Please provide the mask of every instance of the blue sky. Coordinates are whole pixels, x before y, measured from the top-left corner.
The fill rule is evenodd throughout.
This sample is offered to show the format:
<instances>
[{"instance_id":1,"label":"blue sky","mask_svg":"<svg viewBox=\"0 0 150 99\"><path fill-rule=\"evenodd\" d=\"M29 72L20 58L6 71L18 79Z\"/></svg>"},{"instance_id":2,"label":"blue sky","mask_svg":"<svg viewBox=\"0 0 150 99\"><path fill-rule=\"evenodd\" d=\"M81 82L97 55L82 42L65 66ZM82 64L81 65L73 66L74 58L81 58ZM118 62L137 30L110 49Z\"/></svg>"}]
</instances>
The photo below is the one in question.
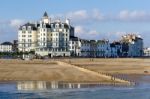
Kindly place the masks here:
<instances>
[{"instance_id":1,"label":"blue sky","mask_svg":"<svg viewBox=\"0 0 150 99\"><path fill-rule=\"evenodd\" d=\"M70 18L72 22L72 25L75 26L76 30L76 35L83 38L92 39L102 39L104 38L113 40L118 39L123 35L125 34L132 33L136 33L141 35L144 39L145 47L150 46L149 38L150 38L150 0L3 0L0 4L0 32L2 35L0 38L0 42L5 41L10 41L14 39L17 39L17 30L18 26L28 21L36 21L40 19L45 11L53 18L62 18L60 19Z\"/></svg>"}]
</instances>

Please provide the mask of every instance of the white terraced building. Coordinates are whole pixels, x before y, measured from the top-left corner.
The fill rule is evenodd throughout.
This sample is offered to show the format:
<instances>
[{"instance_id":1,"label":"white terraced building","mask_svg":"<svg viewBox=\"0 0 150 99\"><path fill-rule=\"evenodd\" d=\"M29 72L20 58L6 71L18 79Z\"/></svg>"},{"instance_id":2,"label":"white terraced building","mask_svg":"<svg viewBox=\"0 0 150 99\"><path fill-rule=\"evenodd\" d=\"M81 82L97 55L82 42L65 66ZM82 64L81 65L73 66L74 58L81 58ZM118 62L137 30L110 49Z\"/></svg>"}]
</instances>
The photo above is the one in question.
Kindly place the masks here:
<instances>
[{"instance_id":1,"label":"white terraced building","mask_svg":"<svg viewBox=\"0 0 150 99\"><path fill-rule=\"evenodd\" d=\"M79 56L77 57L81 56L81 40L77 37L73 37L71 36L69 45L70 49L69 47L71 56Z\"/></svg>"},{"instance_id":2,"label":"white terraced building","mask_svg":"<svg viewBox=\"0 0 150 99\"><path fill-rule=\"evenodd\" d=\"M145 48L144 51L144 56L149 57L150 57L150 46L149 48Z\"/></svg>"},{"instance_id":3,"label":"white terraced building","mask_svg":"<svg viewBox=\"0 0 150 99\"><path fill-rule=\"evenodd\" d=\"M33 24L34 23L29 23L25 24L19 28L18 35L18 47L19 51L25 52L25 51L29 52L30 51L35 51L35 53L42 56L49 55L50 57L57 56L70 56L69 43L71 35L72 36L74 36L74 27L72 27L69 20L67 18L65 22L62 22L59 20L52 21L48 16L49 15L45 12L42 19L38 22Z\"/></svg>"},{"instance_id":4,"label":"white terraced building","mask_svg":"<svg viewBox=\"0 0 150 99\"><path fill-rule=\"evenodd\" d=\"M0 44L0 52L13 52L13 44L10 42L2 42L4 43Z\"/></svg>"},{"instance_id":5,"label":"white terraced building","mask_svg":"<svg viewBox=\"0 0 150 99\"><path fill-rule=\"evenodd\" d=\"M86 57L110 57L111 56L111 52L110 45L108 40L96 40L98 41L94 40L81 40L81 56Z\"/></svg>"}]
</instances>

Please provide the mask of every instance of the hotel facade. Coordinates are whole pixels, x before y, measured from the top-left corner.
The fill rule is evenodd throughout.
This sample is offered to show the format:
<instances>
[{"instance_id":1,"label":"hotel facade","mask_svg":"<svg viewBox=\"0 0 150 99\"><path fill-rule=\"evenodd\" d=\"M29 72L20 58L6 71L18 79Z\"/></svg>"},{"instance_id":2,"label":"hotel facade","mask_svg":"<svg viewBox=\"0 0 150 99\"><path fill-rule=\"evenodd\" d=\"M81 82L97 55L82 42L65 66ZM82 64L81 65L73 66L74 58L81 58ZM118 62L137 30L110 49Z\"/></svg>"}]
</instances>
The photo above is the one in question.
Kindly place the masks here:
<instances>
[{"instance_id":1,"label":"hotel facade","mask_svg":"<svg viewBox=\"0 0 150 99\"><path fill-rule=\"evenodd\" d=\"M36 54L39 55L43 56L48 55L51 57L56 56L70 56L70 52L69 47L70 37L72 36L73 38L74 34L74 26L73 28L70 24L70 20L66 19L65 22L61 22L60 20L56 20L54 21L49 18L47 13L45 12L42 19L38 22L33 24L34 23L27 23L21 26L20 27L18 33L18 47L19 51L26 52L27 50L27 52L31 51L35 51Z\"/></svg>"}]
</instances>

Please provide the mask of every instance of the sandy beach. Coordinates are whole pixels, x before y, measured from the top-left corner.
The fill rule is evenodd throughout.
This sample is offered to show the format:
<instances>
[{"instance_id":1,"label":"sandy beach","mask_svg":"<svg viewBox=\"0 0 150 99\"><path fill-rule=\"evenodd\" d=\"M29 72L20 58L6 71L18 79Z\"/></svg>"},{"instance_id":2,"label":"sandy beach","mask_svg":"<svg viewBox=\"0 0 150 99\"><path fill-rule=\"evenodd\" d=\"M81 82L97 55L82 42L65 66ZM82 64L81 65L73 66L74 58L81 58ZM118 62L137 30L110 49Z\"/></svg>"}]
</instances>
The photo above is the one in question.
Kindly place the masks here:
<instances>
[{"instance_id":1,"label":"sandy beach","mask_svg":"<svg viewBox=\"0 0 150 99\"><path fill-rule=\"evenodd\" d=\"M150 74L150 59L145 59L123 58L117 58L115 59L73 59L71 60L71 64L78 65L76 66L87 68L87 69L99 72L101 72L113 74L127 74L148 75ZM65 61L67 61L66 59Z\"/></svg>"},{"instance_id":2,"label":"sandy beach","mask_svg":"<svg viewBox=\"0 0 150 99\"><path fill-rule=\"evenodd\" d=\"M136 74L140 75L144 74L145 75L149 75L150 73L150 59L91 59L60 59L55 60L51 59L47 60L34 60L28 61L18 60L12 59L14 60L5 60L1 59L0 62L0 81L31 81L29 80L36 81L75 81L80 82L84 81L84 82L88 81L107 82L112 82L112 80L106 78L90 72L85 70L81 70L73 66L69 66L62 64L58 64L58 61L61 61L79 66L79 67L83 67L90 70L97 72L101 72L113 74L119 73L117 74Z\"/></svg>"},{"instance_id":3,"label":"sandy beach","mask_svg":"<svg viewBox=\"0 0 150 99\"><path fill-rule=\"evenodd\" d=\"M84 72L72 67L57 64L57 62L55 62L52 60L34 60L30 61L16 60L0 60L0 80L3 81L20 81L24 80L28 81L32 80L41 81L95 81L106 82L110 82L110 81L102 77L96 76L98 75L89 74L88 72Z\"/></svg>"}]
</instances>

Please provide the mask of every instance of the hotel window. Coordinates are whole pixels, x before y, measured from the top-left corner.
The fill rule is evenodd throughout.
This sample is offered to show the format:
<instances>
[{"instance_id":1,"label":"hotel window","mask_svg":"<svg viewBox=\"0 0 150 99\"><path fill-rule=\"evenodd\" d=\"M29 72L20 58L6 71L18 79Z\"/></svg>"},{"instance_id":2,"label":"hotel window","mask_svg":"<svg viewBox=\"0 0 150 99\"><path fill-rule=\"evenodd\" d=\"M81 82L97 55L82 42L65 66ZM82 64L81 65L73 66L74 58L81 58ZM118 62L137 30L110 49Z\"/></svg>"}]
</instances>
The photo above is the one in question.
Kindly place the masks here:
<instances>
[{"instance_id":1,"label":"hotel window","mask_svg":"<svg viewBox=\"0 0 150 99\"><path fill-rule=\"evenodd\" d=\"M25 39L22 39L22 42L25 42Z\"/></svg>"},{"instance_id":2,"label":"hotel window","mask_svg":"<svg viewBox=\"0 0 150 99\"><path fill-rule=\"evenodd\" d=\"M32 37L32 35L28 35L28 37Z\"/></svg>"},{"instance_id":3,"label":"hotel window","mask_svg":"<svg viewBox=\"0 0 150 99\"><path fill-rule=\"evenodd\" d=\"M43 27L46 28L46 24L44 24ZM46 29L42 30L45 31L45 30Z\"/></svg>"},{"instance_id":4,"label":"hotel window","mask_svg":"<svg viewBox=\"0 0 150 99\"><path fill-rule=\"evenodd\" d=\"M26 35L22 35L22 37L26 37Z\"/></svg>"},{"instance_id":5,"label":"hotel window","mask_svg":"<svg viewBox=\"0 0 150 99\"><path fill-rule=\"evenodd\" d=\"M28 42L31 42L31 39L28 39Z\"/></svg>"},{"instance_id":6,"label":"hotel window","mask_svg":"<svg viewBox=\"0 0 150 99\"><path fill-rule=\"evenodd\" d=\"M64 28L64 24L62 24L62 28Z\"/></svg>"},{"instance_id":7,"label":"hotel window","mask_svg":"<svg viewBox=\"0 0 150 99\"><path fill-rule=\"evenodd\" d=\"M25 31L22 31L22 33L25 33Z\"/></svg>"},{"instance_id":8,"label":"hotel window","mask_svg":"<svg viewBox=\"0 0 150 99\"><path fill-rule=\"evenodd\" d=\"M65 32L68 32L68 29L65 29Z\"/></svg>"},{"instance_id":9,"label":"hotel window","mask_svg":"<svg viewBox=\"0 0 150 99\"><path fill-rule=\"evenodd\" d=\"M64 32L66 32L66 29L64 29Z\"/></svg>"},{"instance_id":10,"label":"hotel window","mask_svg":"<svg viewBox=\"0 0 150 99\"><path fill-rule=\"evenodd\" d=\"M53 28L53 24L51 24L52 29Z\"/></svg>"},{"instance_id":11,"label":"hotel window","mask_svg":"<svg viewBox=\"0 0 150 99\"><path fill-rule=\"evenodd\" d=\"M44 41L47 39L43 38L43 42Z\"/></svg>"},{"instance_id":12,"label":"hotel window","mask_svg":"<svg viewBox=\"0 0 150 99\"><path fill-rule=\"evenodd\" d=\"M31 30L28 30L28 33L31 33Z\"/></svg>"},{"instance_id":13,"label":"hotel window","mask_svg":"<svg viewBox=\"0 0 150 99\"><path fill-rule=\"evenodd\" d=\"M43 43L43 47L44 46L47 44Z\"/></svg>"}]
</instances>

